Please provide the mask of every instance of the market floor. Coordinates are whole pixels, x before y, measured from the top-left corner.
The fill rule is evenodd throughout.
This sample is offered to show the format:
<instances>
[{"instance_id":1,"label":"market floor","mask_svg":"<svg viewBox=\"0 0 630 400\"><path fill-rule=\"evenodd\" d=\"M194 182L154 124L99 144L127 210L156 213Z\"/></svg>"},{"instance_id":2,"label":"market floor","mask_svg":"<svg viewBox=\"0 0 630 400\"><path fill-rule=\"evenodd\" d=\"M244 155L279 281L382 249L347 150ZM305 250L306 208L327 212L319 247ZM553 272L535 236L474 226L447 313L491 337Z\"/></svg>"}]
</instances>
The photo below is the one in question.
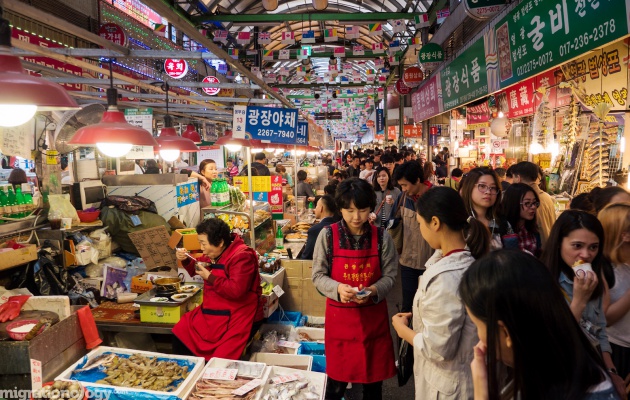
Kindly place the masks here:
<instances>
[{"instance_id":1,"label":"market floor","mask_svg":"<svg viewBox=\"0 0 630 400\"><path fill-rule=\"evenodd\" d=\"M398 386L397 378L395 377L384 382L383 387L383 400L406 399L411 399L415 398L415 393L413 379L412 377L405 386L401 387ZM398 312L398 306L402 304L402 287L399 273L394 287L387 297L388 311L389 311L390 321L392 316ZM345 398L347 400L361 400L363 396L362 393L362 385L356 384L350 389L346 391ZM396 332L390 324L391 333L393 338L397 338ZM394 341L396 353L397 355L397 342L395 339Z\"/></svg>"}]
</instances>

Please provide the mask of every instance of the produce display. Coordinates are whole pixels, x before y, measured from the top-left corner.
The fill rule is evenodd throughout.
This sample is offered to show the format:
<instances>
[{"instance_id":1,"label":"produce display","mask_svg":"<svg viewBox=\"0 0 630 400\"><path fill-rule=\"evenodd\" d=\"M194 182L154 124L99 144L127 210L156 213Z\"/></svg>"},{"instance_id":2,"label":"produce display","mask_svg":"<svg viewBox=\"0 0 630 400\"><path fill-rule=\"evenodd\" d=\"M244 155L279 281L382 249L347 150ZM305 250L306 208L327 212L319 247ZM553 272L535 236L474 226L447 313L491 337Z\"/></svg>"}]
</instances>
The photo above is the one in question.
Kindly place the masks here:
<instances>
[{"instance_id":1,"label":"produce display","mask_svg":"<svg viewBox=\"0 0 630 400\"><path fill-rule=\"evenodd\" d=\"M83 381L90 381L89 377L101 376L95 383L115 386L149 390L171 392L176 390L189 374L189 367L180 365L175 361L169 361L155 357L148 357L138 354L134 354L128 357L111 353L105 353L93 359L85 367L72 371L72 379L77 379Z\"/></svg>"}]
</instances>

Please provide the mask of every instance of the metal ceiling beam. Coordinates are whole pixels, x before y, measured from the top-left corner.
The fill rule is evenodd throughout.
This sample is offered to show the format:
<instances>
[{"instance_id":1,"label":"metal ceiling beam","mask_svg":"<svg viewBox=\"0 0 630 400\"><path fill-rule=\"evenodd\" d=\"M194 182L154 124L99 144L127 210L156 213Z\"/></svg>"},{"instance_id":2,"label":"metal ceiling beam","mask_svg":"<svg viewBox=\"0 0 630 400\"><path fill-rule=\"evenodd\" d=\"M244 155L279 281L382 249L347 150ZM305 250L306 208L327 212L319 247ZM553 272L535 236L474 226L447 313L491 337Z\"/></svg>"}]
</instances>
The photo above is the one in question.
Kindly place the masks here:
<instances>
[{"instance_id":1,"label":"metal ceiling beam","mask_svg":"<svg viewBox=\"0 0 630 400\"><path fill-rule=\"evenodd\" d=\"M128 58L151 59L170 59L168 58L178 59L216 60L220 59L213 54L208 52L180 51L152 50L131 50L126 54L111 50L103 49L79 48L50 48L51 52L64 55L76 57L113 58L120 59ZM12 48L12 53L17 56L23 57L28 56L38 56L37 53L15 48Z\"/></svg>"},{"instance_id":2,"label":"metal ceiling beam","mask_svg":"<svg viewBox=\"0 0 630 400\"><path fill-rule=\"evenodd\" d=\"M341 95L337 94L337 99L346 99L359 98L374 97L377 95L369 95L365 94L361 95L357 94L349 95ZM287 98L292 99L314 99L316 98L312 95L288 95Z\"/></svg>"},{"instance_id":3,"label":"metal ceiling beam","mask_svg":"<svg viewBox=\"0 0 630 400\"><path fill-rule=\"evenodd\" d=\"M165 18L193 40L196 41L218 57L226 61L226 63L258 85L272 96L278 99L286 106L290 108L294 107L292 103L282 96L274 92L272 88L266 84L263 80L251 73L251 71L234 59L225 51L199 31L196 26L189 20L189 16L182 15L183 12L173 7L164 0L145 0L143 3Z\"/></svg>"},{"instance_id":4,"label":"metal ceiling beam","mask_svg":"<svg viewBox=\"0 0 630 400\"><path fill-rule=\"evenodd\" d=\"M252 103L250 104L258 103L265 104L278 103L278 101L274 99L255 99L245 98L223 97L210 97L207 99L218 102L241 103ZM165 96L157 94L138 93L124 90L120 90L119 93L124 97L130 97L142 99L149 99L164 100ZM107 99L106 98L106 92L86 91L70 91L70 95L89 95ZM176 103L169 103L169 107L176 108L183 107L193 109L201 109L208 108L204 105L180 105ZM226 114L222 112L209 110L209 112L220 114ZM152 103L161 106L165 106L166 103L162 102L163 103Z\"/></svg>"},{"instance_id":5,"label":"metal ceiling beam","mask_svg":"<svg viewBox=\"0 0 630 400\"><path fill-rule=\"evenodd\" d=\"M350 83L346 84L334 83L323 83L319 84L315 83L311 84L280 84L274 85L274 88L287 89L300 89L309 90L323 86L327 86L332 87L343 89L349 87L362 87L367 86L365 82L361 83ZM370 85L373 86L381 86L379 85Z\"/></svg>"},{"instance_id":6,"label":"metal ceiling beam","mask_svg":"<svg viewBox=\"0 0 630 400\"><path fill-rule=\"evenodd\" d=\"M180 87L195 88L211 88L234 89L241 89L245 90L256 89L260 89L257 85L226 83L208 83L181 81L169 80L165 82L172 88ZM46 77L47 80L57 83L94 85L102 85L109 86L109 81L105 79L84 78L78 77ZM127 86L131 83L118 79L114 79L114 85L123 85ZM149 84L155 81L149 81L143 80L142 83ZM195 98L199 99L200 97Z\"/></svg>"},{"instance_id":7,"label":"metal ceiling beam","mask_svg":"<svg viewBox=\"0 0 630 400\"><path fill-rule=\"evenodd\" d=\"M230 22L247 23L270 22L299 21L305 20L318 21L355 21L359 22L378 21L384 21L396 19L411 19L416 15L409 13L387 12L357 13L329 13L297 14L240 14L218 15L207 15L196 17L191 17L191 21L199 23L208 22ZM149 0L150 2L155 0Z\"/></svg>"},{"instance_id":8,"label":"metal ceiling beam","mask_svg":"<svg viewBox=\"0 0 630 400\"><path fill-rule=\"evenodd\" d=\"M33 19L43 25L61 28L68 33L111 50L115 51L121 54L129 53L129 49L118 45L84 29L70 24L66 21L18 0L3 0L3 7L8 10Z\"/></svg>"}]
</instances>

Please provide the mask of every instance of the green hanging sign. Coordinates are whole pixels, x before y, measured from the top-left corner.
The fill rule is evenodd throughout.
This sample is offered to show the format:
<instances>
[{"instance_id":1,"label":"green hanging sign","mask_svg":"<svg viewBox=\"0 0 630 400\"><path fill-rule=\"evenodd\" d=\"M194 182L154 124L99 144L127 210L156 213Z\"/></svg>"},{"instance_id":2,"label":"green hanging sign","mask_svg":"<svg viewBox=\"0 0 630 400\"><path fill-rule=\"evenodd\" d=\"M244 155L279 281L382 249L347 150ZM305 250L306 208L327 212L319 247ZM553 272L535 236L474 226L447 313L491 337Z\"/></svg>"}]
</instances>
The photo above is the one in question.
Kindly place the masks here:
<instances>
[{"instance_id":1,"label":"green hanging sign","mask_svg":"<svg viewBox=\"0 0 630 400\"><path fill-rule=\"evenodd\" d=\"M440 76L443 99L443 107L444 111L460 106L488 94L488 86L484 48L484 41L482 36L473 44L448 65L440 71Z\"/></svg>"},{"instance_id":2,"label":"green hanging sign","mask_svg":"<svg viewBox=\"0 0 630 400\"><path fill-rule=\"evenodd\" d=\"M441 46L435 43L429 43L422 46L418 53L418 61L421 66L426 70L433 70L437 68L444 60L444 52L441 47Z\"/></svg>"}]
</instances>

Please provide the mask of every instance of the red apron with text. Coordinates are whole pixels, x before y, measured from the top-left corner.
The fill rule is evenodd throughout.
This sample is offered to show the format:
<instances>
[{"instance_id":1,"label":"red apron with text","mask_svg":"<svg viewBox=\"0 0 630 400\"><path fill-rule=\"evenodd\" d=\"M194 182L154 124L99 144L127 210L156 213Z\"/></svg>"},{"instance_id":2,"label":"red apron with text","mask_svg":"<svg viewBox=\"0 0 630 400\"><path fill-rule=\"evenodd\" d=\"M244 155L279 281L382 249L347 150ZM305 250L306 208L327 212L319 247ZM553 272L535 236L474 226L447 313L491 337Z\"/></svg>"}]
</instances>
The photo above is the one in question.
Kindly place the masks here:
<instances>
[{"instance_id":1,"label":"red apron with text","mask_svg":"<svg viewBox=\"0 0 630 400\"><path fill-rule=\"evenodd\" d=\"M396 373L387 305L385 300L376 304L371 300L361 306L355 302L343 303L328 298L326 308L325 350L326 358L326 372L332 379L343 382L364 383L373 383L394 377ZM341 283L356 287L360 285L367 288L381 278L380 256L378 250L377 228L371 225L371 249L361 250L339 249L339 224L331 224L333 239L331 278Z\"/></svg>"},{"instance_id":2,"label":"red apron with text","mask_svg":"<svg viewBox=\"0 0 630 400\"><path fill-rule=\"evenodd\" d=\"M202 305L183 315L172 331L196 356L203 357L208 361L213 357L223 358L236 360L240 358L245 347L251 331L259 302L256 290L260 280L258 273L252 275L252 286L240 301L227 300L218 294L208 282L204 282L203 301ZM228 257L222 256L218 261L226 263L209 265L214 276L227 278L226 268L230 263L231 256L240 252L250 250L246 245L234 248Z\"/></svg>"}]
</instances>

